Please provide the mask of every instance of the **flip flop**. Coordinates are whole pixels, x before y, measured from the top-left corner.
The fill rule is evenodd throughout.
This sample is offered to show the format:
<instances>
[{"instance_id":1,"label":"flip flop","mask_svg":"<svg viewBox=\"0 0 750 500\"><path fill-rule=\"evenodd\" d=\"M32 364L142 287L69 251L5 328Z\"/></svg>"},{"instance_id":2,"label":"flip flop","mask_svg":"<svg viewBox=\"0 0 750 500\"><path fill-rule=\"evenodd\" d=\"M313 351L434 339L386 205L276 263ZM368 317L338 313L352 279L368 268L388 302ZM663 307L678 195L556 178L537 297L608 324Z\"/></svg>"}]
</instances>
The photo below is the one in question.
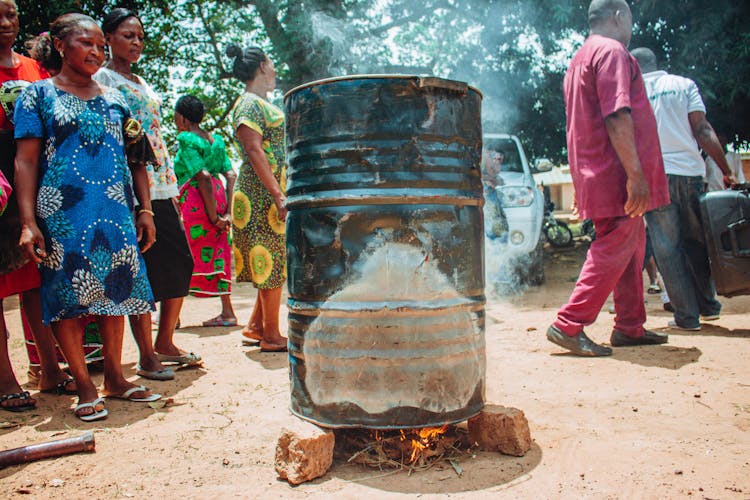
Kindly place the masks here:
<instances>
[{"instance_id":1,"label":"flip flop","mask_svg":"<svg viewBox=\"0 0 750 500\"><path fill-rule=\"evenodd\" d=\"M136 392L140 392L149 390L144 386L134 386L124 392L120 395L108 395L105 397L110 398L121 399L130 401L135 402L151 402L156 401L162 398L161 394L154 393L149 396L144 397L140 398L132 396Z\"/></svg>"},{"instance_id":2,"label":"flip flop","mask_svg":"<svg viewBox=\"0 0 750 500\"><path fill-rule=\"evenodd\" d=\"M648 294L658 294L662 292L661 287L657 284L652 284L648 286L647 291Z\"/></svg>"},{"instance_id":3,"label":"flip flop","mask_svg":"<svg viewBox=\"0 0 750 500\"><path fill-rule=\"evenodd\" d=\"M50 388L40 390L41 393L46 393L60 395L76 395L78 391L67 389L68 384L75 382L75 378L69 377L68 378L60 382L55 386Z\"/></svg>"},{"instance_id":4,"label":"flip flop","mask_svg":"<svg viewBox=\"0 0 750 500\"><path fill-rule=\"evenodd\" d=\"M164 368L160 370L151 371L142 369L141 365L136 365L136 373L137 375L148 379L162 381L172 380L176 377L174 371L170 368Z\"/></svg>"},{"instance_id":5,"label":"flip flop","mask_svg":"<svg viewBox=\"0 0 750 500\"><path fill-rule=\"evenodd\" d=\"M100 404L104 405L104 400L101 396L93 401L87 403L83 403L76 405L73 411L77 418L85 422L89 422L106 418L108 415L108 410L105 408L99 411L96 410L96 406ZM85 408L91 408L95 411L90 414L79 414L78 411Z\"/></svg>"},{"instance_id":6,"label":"flip flop","mask_svg":"<svg viewBox=\"0 0 750 500\"><path fill-rule=\"evenodd\" d=\"M27 391L21 391L23 392L7 394L0 395L0 408L7 411L16 412L23 412L31 410L36 408L36 403L28 403L24 405L8 406L2 405L3 402L14 399L25 400L31 399L30 393Z\"/></svg>"},{"instance_id":7,"label":"flip flop","mask_svg":"<svg viewBox=\"0 0 750 500\"><path fill-rule=\"evenodd\" d=\"M202 360L201 356L191 352L186 354L174 356L157 353L157 356L160 362L165 363L172 363L185 366L193 366L199 364Z\"/></svg>"},{"instance_id":8,"label":"flip flop","mask_svg":"<svg viewBox=\"0 0 750 500\"><path fill-rule=\"evenodd\" d=\"M202 325L204 327L228 327L237 326L238 324L236 319L232 320L224 320L219 316L203 322Z\"/></svg>"}]
</instances>

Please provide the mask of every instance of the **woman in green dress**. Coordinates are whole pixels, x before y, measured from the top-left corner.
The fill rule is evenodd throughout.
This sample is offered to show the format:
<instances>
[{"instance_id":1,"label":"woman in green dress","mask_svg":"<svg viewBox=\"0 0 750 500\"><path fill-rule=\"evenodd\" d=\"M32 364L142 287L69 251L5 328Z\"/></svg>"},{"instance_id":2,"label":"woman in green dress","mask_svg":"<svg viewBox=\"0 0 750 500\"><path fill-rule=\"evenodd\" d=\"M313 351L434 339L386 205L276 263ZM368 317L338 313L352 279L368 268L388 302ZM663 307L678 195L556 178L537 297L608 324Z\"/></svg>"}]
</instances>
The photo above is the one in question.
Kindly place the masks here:
<instances>
[{"instance_id":1,"label":"woman in green dress","mask_svg":"<svg viewBox=\"0 0 750 500\"><path fill-rule=\"evenodd\" d=\"M191 95L183 95L176 103L174 116L177 127L179 148L175 157L174 167L180 187L179 201L184 225L194 262L193 272L190 284L190 294L195 297L220 297L222 305L221 314L211 319L203 322L203 326L237 326L237 320L231 302L231 239L229 234L231 219L228 210L236 178L225 149L225 144L221 136L208 134L200 125L205 113L204 105L199 99ZM220 178L225 177L226 189Z\"/></svg>"},{"instance_id":2,"label":"woman in green dress","mask_svg":"<svg viewBox=\"0 0 750 500\"><path fill-rule=\"evenodd\" d=\"M233 240L237 281L251 281L258 290L258 295L251 318L242 333L246 337L260 342L261 351L287 351L287 339L279 332L279 313L283 286L286 276L285 222L286 215L285 196L286 162L284 151L284 116L282 111L267 100L267 94L274 90L276 74L273 63L262 50L256 47L242 48L232 44L227 50L227 55L234 58L233 75L245 84L245 93L239 97L232 111L232 121L236 137L243 152L243 160L233 201Z\"/></svg>"}]
</instances>

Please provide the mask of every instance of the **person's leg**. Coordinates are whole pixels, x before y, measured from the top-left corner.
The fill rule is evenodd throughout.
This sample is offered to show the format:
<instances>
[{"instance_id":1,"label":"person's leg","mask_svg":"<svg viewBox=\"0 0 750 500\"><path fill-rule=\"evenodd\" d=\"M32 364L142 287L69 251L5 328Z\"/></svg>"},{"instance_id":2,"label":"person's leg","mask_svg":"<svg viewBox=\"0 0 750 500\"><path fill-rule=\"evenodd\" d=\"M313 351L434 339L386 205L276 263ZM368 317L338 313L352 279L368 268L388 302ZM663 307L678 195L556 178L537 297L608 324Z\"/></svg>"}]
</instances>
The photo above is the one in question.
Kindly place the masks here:
<instances>
[{"instance_id":1,"label":"person's leg","mask_svg":"<svg viewBox=\"0 0 750 500\"><path fill-rule=\"evenodd\" d=\"M140 369L149 372L160 372L165 369L164 365L160 362L154 348L152 334L152 323L151 314L133 315L129 316L129 321L133 335L139 350L139 361L138 365Z\"/></svg>"},{"instance_id":2,"label":"person's leg","mask_svg":"<svg viewBox=\"0 0 750 500\"><path fill-rule=\"evenodd\" d=\"M641 337L644 333L643 325L646 320L646 313L644 303L642 272L642 267L645 251L645 230L642 216L635 218L626 218L620 222L624 225L633 226L629 230L634 247L633 253L620 278L616 283L613 292L613 297L616 314L614 328L629 337Z\"/></svg>"},{"instance_id":3,"label":"person's leg","mask_svg":"<svg viewBox=\"0 0 750 500\"><path fill-rule=\"evenodd\" d=\"M179 317L184 299L184 297L178 297L169 299L163 300L160 307L161 312L158 331L155 343L154 348L157 353L169 356L180 356L187 353L180 349L174 344L173 340L175 328Z\"/></svg>"},{"instance_id":4,"label":"person's leg","mask_svg":"<svg viewBox=\"0 0 750 500\"><path fill-rule=\"evenodd\" d=\"M0 299L0 396L23 393L24 392L16 378L9 358L8 345L8 333L6 328L2 306L2 299ZM29 397L27 398L13 398L0 402L1 408L24 407L37 404L34 398Z\"/></svg>"},{"instance_id":5,"label":"person's leg","mask_svg":"<svg viewBox=\"0 0 750 500\"><path fill-rule=\"evenodd\" d=\"M674 319L676 324L685 328L692 328L699 327L699 307L694 289L694 283L681 242L683 238L683 233L680 209L685 189L684 177L668 175L669 186L671 203L646 213L646 218L657 264L664 281L674 311Z\"/></svg>"},{"instance_id":6,"label":"person's leg","mask_svg":"<svg viewBox=\"0 0 750 500\"><path fill-rule=\"evenodd\" d=\"M59 366L57 351L57 345L51 327L43 325L42 320L41 302L39 288L21 293L20 298L29 324L40 363L41 370L38 385L39 390L43 391L53 389L70 378ZM64 384L60 390L75 391L75 383L71 380L68 384Z\"/></svg>"},{"instance_id":7,"label":"person's leg","mask_svg":"<svg viewBox=\"0 0 750 500\"><path fill-rule=\"evenodd\" d=\"M228 321L232 321L236 322L237 318L235 312L234 312L230 294L226 294L221 296L221 302L222 306L221 317Z\"/></svg>"},{"instance_id":8,"label":"person's leg","mask_svg":"<svg viewBox=\"0 0 750 500\"><path fill-rule=\"evenodd\" d=\"M704 191L703 179L699 177L689 177L686 182L686 198L684 202L681 219L683 224L684 234L683 245L686 257L694 279L694 287L700 313L705 316L719 315L722 306L716 298L715 288L711 275L709 259L703 229L699 200Z\"/></svg>"},{"instance_id":9,"label":"person's leg","mask_svg":"<svg viewBox=\"0 0 750 500\"><path fill-rule=\"evenodd\" d=\"M263 318L263 338L260 342L261 349L276 350L282 347L286 349L287 343L287 338L281 335L279 328L279 321L280 307L282 292L282 287L270 289L258 289L258 297L262 304Z\"/></svg>"},{"instance_id":10,"label":"person's leg","mask_svg":"<svg viewBox=\"0 0 750 500\"><path fill-rule=\"evenodd\" d=\"M202 323L203 327L222 326L237 326L237 318L232 306L230 294L225 294L220 296L222 308L220 314Z\"/></svg>"},{"instance_id":11,"label":"person's leg","mask_svg":"<svg viewBox=\"0 0 750 500\"><path fill-rule=\"evenodd\" d=\"M650 285L658 285L657 274L658 273L656 264L655 260L652 255L647 261L646 266L646 270ZM655 291L654 293L659 293Z\"/></svg>"},{"instance_id":12,"label":"person's leg","mask_svg":"<svg viewBox=\"0 0 750 500\"><path fill-rule=\"evenodd\" d=\"M20 312L22 328L28 361L27 377L28 383L38 387L41 376L41 360L34 340L34 336L22 301L19 310Z\"/></svg>"},{"instance_id":13,"label":"person's leg","mask_svg":"<svg viewBox=\"0 0 750 500\"><path fill-rule=\"evenodd\" d=\"M118 396L136 386L126 380L122 371L121 359L124 331L124 316L98 316L97 321L102 335L103 345L104 367L104 394L110 396ZM146 390L144 391L136 391L130 396L139 398L146 397L150 395L152 391Z\"/></svg>"},{"instance_id":14,"label":"person's leg","mask_svg":"<svg viewBox=\"0 0 750 500\"><path fill-rule=\"evenodd\" d=\"M68 363L69 369L76 382L78 398L78 404L92 402L98 398L98 394L97 389L90 377L85 361L85 356L83 347L81 342L79 324L78 319L67 319L52 323L52 328L58 343ZM79 415L88 415L94 413L94 409L90 407L79 410Z\"/></svg>"},{"instance_id":15,"label":"person's leg","mask_svg":"<svg viewBox=\"0 0 750 500\"><path fill-rule=\"evenodd\" d=\"M259 341L263 339L263 305L260 299L260 290L258 290L258 294L256 297L255 304L247 325L242 329L242 335L250 339Z\"/></svg>"},{"instance_id":16,"label":"person's leg","mask_svg":"<svg viewBox=\"0 0 750 500\"><path fill-rule=\"evenodd\" d=\"M638 235L643 231L642 223L625 216L608 219L598 219L594 221L597 237L591 244L577 282L568 303L561 308L553 325L566 335L573 337L582 331L584 327L594 322L607 298L627 268L632 265L637 248L641 248L639 255L641 260L636 265L640 273L643 256L643 237Z\"/></svg>"}]
</instances>

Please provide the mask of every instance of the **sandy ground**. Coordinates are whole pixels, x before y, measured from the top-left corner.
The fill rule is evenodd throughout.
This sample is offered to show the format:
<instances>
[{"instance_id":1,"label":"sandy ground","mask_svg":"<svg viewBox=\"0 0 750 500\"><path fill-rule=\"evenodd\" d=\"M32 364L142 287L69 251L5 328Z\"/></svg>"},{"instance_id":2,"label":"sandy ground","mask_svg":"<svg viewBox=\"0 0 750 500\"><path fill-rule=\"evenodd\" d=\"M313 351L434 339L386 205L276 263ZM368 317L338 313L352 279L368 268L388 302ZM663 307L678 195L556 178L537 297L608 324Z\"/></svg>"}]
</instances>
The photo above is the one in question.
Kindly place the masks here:
<instances>
[{"instance_id":1,"label":"sandy ground","mask_svg":"<svg viewBox=\"0 0 750 500\"><path fill-rule=\"evenodd\" d=\"M696 334L671 331L670 344L647 348L618 348L612 358L588 359L562 355L543 336L559 305L567 299L583 258L583 246L572 249L547 253L547 285L511 297L489 298L487 308L487 402L522 408L528 417L535 444L523 459L482 452L461 462L463 475L459 477L448 464L414 475L367 470L338 460L324 478L294 488L276 479L273 462L276 439L288 413L289 391L286 355L260 353L257 348L242 346L238 328L195 328L219 310L218 300L187 299L177 343L201 354L205 360L204 368L180 371L175 381L144 383L175 400L173 405L157 411L144 404L109 401L109 419L91 424L80 422L70 411L75 397L38 394L38 410L26 414L0 413L0 450L95 431L97 453L68 456L0 470L0 497L30 496L40 498L226 498L302 497L381 498L447 496L465 498L750 498L750 297L723 299L723 317ZM6 308L13 364L20 379L25 382L25 361L16 301L7 300ZM235 303L241 319L247 320L255 297L252 287L236 286ZM668 318L655 296L648 296L649 327L665 332ZM613 319L605 310L588 332L597 341L608 341ZM127 377L134 381L135 345L128 333L123 359Z\"/></svg>"}]
</instances>

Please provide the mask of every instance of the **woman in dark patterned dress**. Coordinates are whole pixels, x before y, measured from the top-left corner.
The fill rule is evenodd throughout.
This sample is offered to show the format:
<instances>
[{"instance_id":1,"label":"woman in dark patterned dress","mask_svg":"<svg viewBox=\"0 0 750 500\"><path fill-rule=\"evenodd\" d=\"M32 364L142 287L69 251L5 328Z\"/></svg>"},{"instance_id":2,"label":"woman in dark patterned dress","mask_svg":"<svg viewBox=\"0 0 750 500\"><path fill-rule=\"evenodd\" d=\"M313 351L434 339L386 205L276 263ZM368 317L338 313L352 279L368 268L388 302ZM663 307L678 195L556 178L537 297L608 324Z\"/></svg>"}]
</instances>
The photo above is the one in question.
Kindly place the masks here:
<instances>
[{"instance_id":1,"label":"woman in dark patterned dress","mask_svg":"<svg viewBox=\"0 0 750 500\"><path fill-rule=\"evenodd\" d=\"M286 278L285 217L286 219L285 192L286 168L284 134L284 115L280 109L267 101L267 94L274 90L276 74L273 63L258 47L243 48L233 45L227 49L227 54L234 58L233 75L245 83L245 93L239 97L232 110L232 120L236 136L243 152L244 161L241 167L233 202L233 240L237 281L251 281L258 290L258 295L251 318L242 333L245 337L259 341L262 351L287 351L287 339L279 332L279 313L283 285Z\"/></svg>"},{"instance_id":2,"label":"woman in dark patterned dress","mask_svg":"<svg viewBox=\"0 0 750 500\"><path fill-rule=\"evenodd\" d=\"M75 379L79 401L73 413L82 420L89 421L107 417L107 411L86 369L77 317L96 316L103 338L105 371L104 392L106 396L146 402L160 398L142 386L137 386L124 379L120 362L125 315L147 313L153 309L153 299L140 250L147 251L155 237L144 162L128 164L125 154L124 128L138 123L128 122L130 111L119 91L100 86L91 78L104 60L104 36L92 18L79 14L65 14L50 25L50 33L55 49L50 56L62 60L61 72L53 78L35 82L22 91L15 108L16 168L16 187L22 227L21 243L27 255L40 265L43 322L51 325ZM142 208L133 220L133 185Z\"/></svg>"}]
</instances>

